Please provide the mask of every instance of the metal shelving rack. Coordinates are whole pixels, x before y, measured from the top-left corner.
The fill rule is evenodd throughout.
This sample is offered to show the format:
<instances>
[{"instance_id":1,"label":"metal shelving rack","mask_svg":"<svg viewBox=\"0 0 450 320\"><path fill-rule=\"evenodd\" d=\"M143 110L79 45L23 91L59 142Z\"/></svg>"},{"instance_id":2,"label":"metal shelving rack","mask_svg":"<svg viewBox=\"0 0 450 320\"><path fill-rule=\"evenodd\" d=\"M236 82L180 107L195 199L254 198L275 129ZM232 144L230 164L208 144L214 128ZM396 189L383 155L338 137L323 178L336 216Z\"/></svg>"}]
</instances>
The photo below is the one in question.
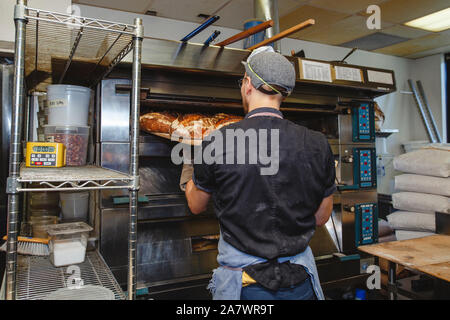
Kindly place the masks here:
<instances>
[{"instance_id":1,"label":"metal shelving rack","mask_svg":"<svg viewBox=\"0 0 450 320\"><path fill-rule=\"evenodd\" d=\"M49 191L92 190L122 188L129 189L130 205L128 248L128 273L127 298L131 300L136 298L136 282L137 204L139 185L138 165L139 143L140 75L143 34L142 20L137 17L132 25L50 12L27 7L27 0L17 0L14 12L14 19L16 28L12 118L9 166L9 175L7 182L8 203L6 271L6 299L13 300L18 296L17 290L23 290L17 283L18 260L17 249L19 202L19 193L30 191ZM70 83L93 87L102 79L131 51L133 56L132 71L130 146L130 166L128 175L95 166L72 167L47 169L27 168L22 163L22 128L25 98L25 82L29 89L44 90L47 85L53 83ZM39 183L43 188L27 188L26 183Z\"/></svg>"}]
</instances>

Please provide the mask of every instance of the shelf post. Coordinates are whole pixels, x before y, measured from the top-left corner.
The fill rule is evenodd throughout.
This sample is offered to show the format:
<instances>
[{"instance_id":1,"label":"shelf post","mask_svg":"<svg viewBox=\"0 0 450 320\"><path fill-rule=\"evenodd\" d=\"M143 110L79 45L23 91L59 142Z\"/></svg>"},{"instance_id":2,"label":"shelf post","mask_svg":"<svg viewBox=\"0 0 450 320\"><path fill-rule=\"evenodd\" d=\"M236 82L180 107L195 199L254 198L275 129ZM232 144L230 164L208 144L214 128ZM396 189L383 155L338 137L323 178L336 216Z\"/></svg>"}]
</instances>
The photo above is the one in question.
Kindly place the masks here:
<instances>
[{"instance_id":1,"label":"shelf post","mask_svg":"<svg viewBox=\"0 0 450 320\"><path fill-rule=\"evenodd\" d=\"M132 76L131 109L131 127L130 156L130 175L133 179L129 192L130 211L128 245L128 299L133 301L136 297L137 269L137 227L138 205L139 175L139 165L138 161L139 153L139 128L140 106L141 65L141 56L143 36L143 28L142 19L136 18L134 21L136 26L135 33L133 37L133 53Z\"/></svg>"},{"instance_id":2,"label":"shelf post","mask_svg":"<svg viewBox=\"0 0 450 320\"><path fill-rule=\"evenodd\" d=\"M21 158L21 147L23 111L23 105L25 101L24 91L24 76L26 25L26 0L17 0L14 12L15 30L15 50L13 96L11 134L9 164L9 175L7 183L8 202L7 217L7 235L6 274L6 300L15 300L16 296L17 247L19 204L19 194L17 190Z\"/></svg>"}]
</instances>

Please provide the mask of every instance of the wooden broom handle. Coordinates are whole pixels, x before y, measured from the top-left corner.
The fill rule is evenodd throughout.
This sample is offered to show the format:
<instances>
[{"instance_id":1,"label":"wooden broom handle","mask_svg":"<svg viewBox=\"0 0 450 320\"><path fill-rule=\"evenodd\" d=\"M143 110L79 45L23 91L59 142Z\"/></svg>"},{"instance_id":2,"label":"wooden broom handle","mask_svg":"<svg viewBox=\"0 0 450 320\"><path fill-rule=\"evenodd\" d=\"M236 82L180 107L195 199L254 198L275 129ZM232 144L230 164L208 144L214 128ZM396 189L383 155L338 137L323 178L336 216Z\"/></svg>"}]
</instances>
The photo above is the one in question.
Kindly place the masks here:
<instances>
[{"instance_id":1,"label":"wooden broom handle","mask_svg":"<svg viewBox=\"0 0 450 320\"><path fill-rule=\"evenodd\" d=\"M279 40L292 34L300 30L315 24L315 20L313 19L309 19L297 25L277 34L272 37L261 42L247 49L249 50L253 50Z\"/></svg>"},{"instance_id":2,"label":"wooden broom handle","mask_svg":"<svg viewBox=\"0 0 450 320\"><path fill-rule=\"evenodd\" d=\"M269 20L265 22L255 26L242 32L235 35L215 45L223 47L230 44L238 41L245 38L262 31L268 28L273 26L274 23L273 20Z\"/></svg>"}]
</instances>

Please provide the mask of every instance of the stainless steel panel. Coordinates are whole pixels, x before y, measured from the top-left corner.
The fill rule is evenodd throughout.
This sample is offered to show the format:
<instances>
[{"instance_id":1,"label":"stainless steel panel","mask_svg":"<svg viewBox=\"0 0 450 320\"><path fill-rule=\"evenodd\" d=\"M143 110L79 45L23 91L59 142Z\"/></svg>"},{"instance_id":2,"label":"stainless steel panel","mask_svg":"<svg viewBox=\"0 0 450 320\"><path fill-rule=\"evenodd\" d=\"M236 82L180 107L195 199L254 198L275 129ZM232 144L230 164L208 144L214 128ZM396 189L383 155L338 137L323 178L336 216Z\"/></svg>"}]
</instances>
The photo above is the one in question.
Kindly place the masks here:
<instances>
[{"instance_id":1,"label":"stainless steel panel","mask_svg":"<svg viewBox=\"0 0 450 320\"><path fill-rule=\"evenodd\" d=\"M101 158L101 165L102 167L118 171L125 173L128 173L129 169L129 143L119 143L105 142L101 144L101 148L100 152Z\"/></svg>"},{"instance_id":2,"label":"stainless steel panel","mask_svg":"<svg viewBox=\"0 0 450 320\"><path fill-rule=\"evenodd\" d=\"M100 115L99 121L101 130L100 137L100 142L129 142L130 136L130 129L129 125L130 119L130 97L129 93L116 93L115 88L116 84L121 84L130 85L132 81L126 80L111 79L113 80L103 80L101 83L101 92Z\"/></svg>"},{"instance_id":3,"label":"stainless steel panel","mask_svg":"<svg viewBox=\"0 0 450 320\"><path fill-rule=\"evenodd\" d=\"M210 273L217 265L216 259L218 250L211 250L200 252L192 252L191 241L192 237L215 234L219 234L219 227L216 219L211 217L193 217L186 219L170 219L172 220L138 222L138 232L137 255L138 270L137 275L139 286L156 282L177 278ZM123 284L127 282L123 277L127 262L127 247L128 209L103 209L101 213L101 223L100 252L118 279L119 283Z\"/></svg>"},{"instance_id":4,"label":"stainless steel panel","mask_svg":"<svg viewBox=\"0 0 450 320\"><path fill-rule=\"evenodd\" d=\"M9 153L11 132L11 119L13 83L14 69L13 65L0 64L0 102L1 100L0 113L1 124L0 131L0 145L1 149L0 158L0 185L2 192L0 192L0 204L6 206L7 197L5 192L6 188L6 180L8 176ZM1 222L6 217L2 215Z\"/></svg>"},{"instance_id":5,"label":"stainless steel panel","mask_svg":"<svg viewBox=\"0 0 450 320\"><path fill-rule=\"evenodd\" d=\"M223 48L215 46L205 47L201 44L190 43L152 38L144 38L142 56L142 65L155 65L173 67L181 67L187 69L197 69L209 71L244 74L244 68L240 61L245 61L251 51L228 48Z\"/></svg>"},{"instance_id":6,"label":"stainless steel panel","mask_svg":"<svg viewBox=\"0 0 450 320\"><path fill-rule=\"evenodd\" d=\"M356 204L369 203L377 203L377 191L370 191L347 191L339 193L336 195L339 199L340 204L335 206L331 219L336 231L339 248L342 252L350 253L356 250L355 239L355 215L350 208Z\"/></svg>"}]
</instances>

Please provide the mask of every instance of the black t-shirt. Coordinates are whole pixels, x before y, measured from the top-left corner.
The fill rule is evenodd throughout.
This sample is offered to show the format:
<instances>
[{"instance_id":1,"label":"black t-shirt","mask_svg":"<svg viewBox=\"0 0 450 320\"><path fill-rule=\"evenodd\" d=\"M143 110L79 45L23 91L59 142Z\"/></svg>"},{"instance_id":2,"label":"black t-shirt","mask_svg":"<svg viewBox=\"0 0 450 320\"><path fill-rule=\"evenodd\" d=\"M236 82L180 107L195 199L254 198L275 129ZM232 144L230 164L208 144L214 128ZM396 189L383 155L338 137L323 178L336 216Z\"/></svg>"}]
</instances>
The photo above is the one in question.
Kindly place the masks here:
<instances>
[{"instance_id":1,"label":"black t-shirt","mask_svg":"<svg viewBox=\"0 0 450 320\"><path fill-rule=\"evenodd\" d=\"M299 254L305 250L315 230L315 213L324 198L329 196L336 190L335 181L335 166L333 154L326 138L323 134L313 131L282 118L282 113L272 108L258 108L247 114L243 120L218 130L210 136L211 141L204 140L202 146L203 152L213 156L214 161L208 160L194 166L193 181L197 187L213 195L214 206L224 240L243 252L263 258L268 259ZM234 136L246 133L244 140L240 140ZM251 139L258 141L256 149ZM246 141L244 149L241 141ZM219 143L222 138L223 144L212 144Z\"/></svg>"}]
</instances>

